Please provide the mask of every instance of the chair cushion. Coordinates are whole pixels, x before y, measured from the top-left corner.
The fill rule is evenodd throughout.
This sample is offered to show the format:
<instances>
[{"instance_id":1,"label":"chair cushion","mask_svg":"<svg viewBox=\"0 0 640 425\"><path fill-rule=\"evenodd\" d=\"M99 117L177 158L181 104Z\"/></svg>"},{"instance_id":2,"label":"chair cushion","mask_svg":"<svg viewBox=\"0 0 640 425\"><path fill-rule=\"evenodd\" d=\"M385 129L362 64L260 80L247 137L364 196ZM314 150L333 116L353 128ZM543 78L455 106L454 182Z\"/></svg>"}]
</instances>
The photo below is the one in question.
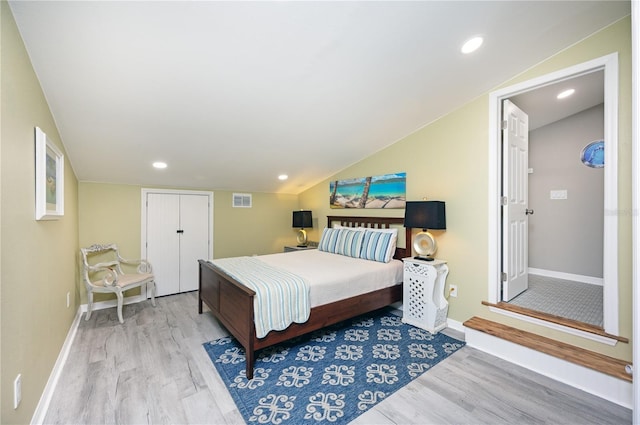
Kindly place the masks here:
<instances>
[{"instance_id":1,"label":"chair cushion","mask_svg":"<svg viewBox=\"0 0 640 425\"><path fill-rule=\"evenodd\" d=\"M123 287L131 285L138 283L142 283L150 279L153 279L153 274L145 273L139 274L124 274L119 276L117 286L119 287Z\"/></svg>"}]
</instances>

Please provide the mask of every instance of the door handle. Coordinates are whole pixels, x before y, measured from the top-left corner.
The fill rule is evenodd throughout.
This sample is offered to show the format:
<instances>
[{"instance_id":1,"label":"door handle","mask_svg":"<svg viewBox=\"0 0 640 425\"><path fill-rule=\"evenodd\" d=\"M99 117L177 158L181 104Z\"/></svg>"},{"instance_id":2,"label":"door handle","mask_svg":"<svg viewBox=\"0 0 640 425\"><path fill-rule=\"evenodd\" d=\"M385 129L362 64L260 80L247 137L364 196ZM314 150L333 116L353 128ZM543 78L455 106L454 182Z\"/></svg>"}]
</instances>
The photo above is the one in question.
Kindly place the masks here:
<instances>
[{"instance_id":1,"label":"door handle","mask_svg":"<svg viewBox=\"0 0 640 425\"><path fill-rule=\"evenodd\" d=\"M525 212L526 215L532 215L534 214L534 210L532 209L526 209Z\"/></svg>"},{"instance_id":2,"label":"door handle","mask_svg":"<svg viewBox=\"0 0 640 425\"><path fill-rule=\"evenodd\" d=\"M182 234L183 232L184 234L184 230L177 230L176 233Z\"/></svg>"}]
</instances>

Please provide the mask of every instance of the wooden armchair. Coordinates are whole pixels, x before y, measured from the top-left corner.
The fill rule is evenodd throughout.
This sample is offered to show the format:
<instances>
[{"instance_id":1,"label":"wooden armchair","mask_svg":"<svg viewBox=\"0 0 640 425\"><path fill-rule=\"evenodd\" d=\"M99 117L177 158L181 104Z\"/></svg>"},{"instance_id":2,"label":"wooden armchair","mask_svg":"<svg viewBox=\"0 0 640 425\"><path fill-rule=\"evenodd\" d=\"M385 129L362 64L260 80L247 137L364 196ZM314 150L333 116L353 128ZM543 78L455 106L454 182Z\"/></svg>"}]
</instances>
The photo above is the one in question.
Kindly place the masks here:
<instances>
[{"instance_id":1,"label":"wooden armchair","mask_svg":"<svg viewBox=\"0 0 640 425\"><path fill-rule=\"evenodd\" d=\"M115 293L117 297L117 312L120 323L124 322L122 314L123 300L123 292L146 284L151 293L152 304L155 308L155 295L156 291L154 277L150 263L145 260L127 260L121 257L116 244L96 245L81 249L83 265L82 278L87 289L88 309L84 320L89 320L92 312L93 302L93 293ZM123 273L122 264L137 266L137 273Z\"/></svg>"}]
</instances>

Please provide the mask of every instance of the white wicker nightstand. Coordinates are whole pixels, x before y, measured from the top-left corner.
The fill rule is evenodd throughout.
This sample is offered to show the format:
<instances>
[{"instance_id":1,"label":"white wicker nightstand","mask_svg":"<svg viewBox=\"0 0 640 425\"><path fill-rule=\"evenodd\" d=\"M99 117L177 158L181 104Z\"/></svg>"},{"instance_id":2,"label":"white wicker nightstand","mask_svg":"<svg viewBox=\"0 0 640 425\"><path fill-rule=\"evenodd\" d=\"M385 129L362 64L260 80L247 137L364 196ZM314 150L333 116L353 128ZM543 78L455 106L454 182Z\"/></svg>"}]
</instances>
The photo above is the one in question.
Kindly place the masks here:
<instances>
[{"instance_id":1,"label":"white wicker nightstand","mask_svg":"<svg viewBox=\"0 0 640 425\"><path fill-rule=\"evenodd\" d=\"M448 301L444 297L445 282L449 271L446 261L440 260L428 261L415 259L410 257L403 259L404 264L403 283L403 322L425 329L432 333L436 333L447 326Z\"/></svg>"}]
</instances>

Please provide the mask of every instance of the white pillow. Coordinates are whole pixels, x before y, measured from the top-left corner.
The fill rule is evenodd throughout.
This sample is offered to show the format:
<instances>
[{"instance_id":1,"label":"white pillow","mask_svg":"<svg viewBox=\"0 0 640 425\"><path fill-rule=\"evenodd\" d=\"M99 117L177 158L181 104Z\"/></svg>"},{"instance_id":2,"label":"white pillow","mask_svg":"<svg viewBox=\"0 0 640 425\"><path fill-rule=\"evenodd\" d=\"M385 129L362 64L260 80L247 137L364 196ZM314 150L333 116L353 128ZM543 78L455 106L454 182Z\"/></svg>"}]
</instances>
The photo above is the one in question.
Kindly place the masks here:
<instances>
[{"instance_id":1,"label":"white pillow","mask_svg":"<svg viewBox=\"0 0 640 425\"><path fill-rule=\"evenodd\" d=\"M332 226L332 228L337 229L347 229L361 231L363 232L367 229L364 227L354 227L344 226L340 224L336 223L335 222Z\"/></svg>"}]
</instances>

